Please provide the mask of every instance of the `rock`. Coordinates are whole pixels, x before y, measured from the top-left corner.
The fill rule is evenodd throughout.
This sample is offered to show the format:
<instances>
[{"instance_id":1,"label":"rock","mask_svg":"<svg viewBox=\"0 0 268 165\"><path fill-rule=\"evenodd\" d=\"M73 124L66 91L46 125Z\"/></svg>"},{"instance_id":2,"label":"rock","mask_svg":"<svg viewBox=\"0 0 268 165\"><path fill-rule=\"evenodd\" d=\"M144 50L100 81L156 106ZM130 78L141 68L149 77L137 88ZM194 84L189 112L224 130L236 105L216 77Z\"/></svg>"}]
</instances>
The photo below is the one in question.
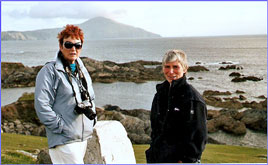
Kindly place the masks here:
<instances>
[{"instance_id":1,"label":"rock","mask_svg":"<svg viewBox=\"0 0 268 165\"><path fill-rule=\"evenodd\" d=\"M219 107L231 109L239 109L243 108L243 104L240 102L235 99L237 98L225 98L226 101L222 101L222 99L218 97L212 96L204 96L204 99L207 105L210 105L215 107Z\"/></svg>"},{"instance_id":2,"label":"rock","mask_svg":"<svg viewBox=\"0 0 268 165\"><path fill-rule=\"evenodd\" d=\"M35 81L38 70L37 69L33 67L29 67L25 66L21 63L14 63L6 62L2 62L1 65L1 87L5 88L14 87L23 87L34 86Z\"/></svg>"},{"instance_id":3,"label":"rock","mask_svg":"<svg viewBox=\"0 0 268 165\"><path fill-rule=\"evenodd\" d=\"M101 121L96 124L95 128L99 141L101 154L105 164L136 164L136 162L133 148L131 143L127 136L127 133L125 129L120 122L114 121ZM84 162L87 163L92 163L90 162Z\"/></svg>"},{"instance_id":4,"label":"rock","mask_svg":"<svg viewBox=\"0 0 268 165\"><path fill-rule=\"evenodd\" d=\"M239 100L246 100L246 97L242 95L239 95Z\"/></svg>"},{"instance_id":5,"label":"rock","mask_svg":"<svg viewBox=\"0 0 268 165\"><path fill-rule=\"evenodd\" d=\"M230 97L226 98L222 98L225 100L236 100L240 98L237 97Z\"/></svg>"},{"instance_id":6,"label":"rock","mask_svg":"<svg viewBox=\"0 0 268 165\"><path fill-rule=\"evenodd\" d=\"M207 68L203 66L198 65L196 66L190 66L187 71L190 72L194 72L205 71L209 71L209 69L207 69Z\"/></svg>"},{"instance_id":7,"label":"rock","mask_svg":"<svg viewBox=\"0 0 268 165\"><path fill-rule=\"evenodd\" d=\"M102 159L100 143L99 139L100 140L96 131L94 128L92 138L88 140L87 145L87 149L84 158L84 163L87 164L87 163L94 164L105 164L105 161L103 157ZM98 121L96 125L98 124L99 126L99 122L101 122L102 121Z\"/></svg>"},{"instance_id":8,"label":"rock","mask_svg":"<svg viewBox=\"0 0 268 165\"><path fill-rule=\"evenodd\" d=\"M216 125L216 124L215 120L209 120L207 123L207 127L208 133L213 133L218 131L219 129Z\"/></svg>"},{"instance_id":9,"label":"rock","mask_svg":"<svg viewBox=\"0 0 268 165\"><path fill-rule=\"evenodd\" d=\"M38 127L36 127L34 128L31 134L37 136L41 136L46 137L46 132L45 127L46 126L42 125Z\"/></svg>"},{"instance_id":10,"label":"rock","mask_svg":"<svg viewBox=\"0 0 268 165\"><path fill-rule=\"evenodd\" d=\"M268 99L263 95L261 95L256 98L264 99Z\"/></svg>"},{"instance_id":11,"label":"rock","mask_svg":"<svg viewBox=\"0 0 268 165\"><path fill-rule=\"evenodd\" d=\"M222 98L226 101L221 101L223 100L219 97L215 97L214 95L231 95L231 92L227 91L228 92L223 92L207 90L203 92L203 97L205 101L207 104L212 106L225 108L232 109L240 109L245 108L260 109L267 110L267 98L264 100L259 102L259 103L255 101L249 102L248 101L242 102L238 101L238 99L241 100L246 100L246 99L243 95L239 95L239 97ZM244 91L236 91L236 93L241 93Z\"/></svg>"},{"instance_id":12,"label":"rock","mask_svg":"<svg viewBox=\"0 0 268 165\"><path fill-rule=\"evenodd\" d=\"M207 121L208 132L211 133L217 132L219 130L223 130L223 131L237 135L244 135L246 132L246 128L248 128L256 131L260 131L266 133L267 133L267 111L265 110L256 110L250 109L252 110L247 110L243 112L239 112L235 110L228 110L212 111L208 110L208 123Z\"/></svg>"},{"instance_id":13,"label":"rock","mask_svg":"<svg viewBox=\"0 0 268 165\"><path fill-rule=\"evenodd\" d=\"M240 77L242 75L240 73L236 72L231 72L233 73L229 74L229 76L234 77Z\"/></svg>"},{"instance_id":14,"label":"rock","mask_svg":"<svg viewBox=\"0 0 268 165\"><path fill-rule=\"evenodd\" d=\"M18 119L19 120L23 122L28 122L33 123L38 125L42 125L41 124L36 114L34 107L34 100L33 93L29 93L31 94L25 94L21 97L15 102L11 104L1 107L1 121L5 120L10 121L14 121Z\"/></svg>"},{"instance_id":15,"label":"rock","mask_svg":"<svg viewBox=\"0 0 268 165\"><path fill-rule=\"evenodd\" d=\"M143 121L150 120L150 111L142 109L135 109L131 110L120 110L121 113L127 115L139 118L140 119Z\"/></svg>"},{"instance_id":16,"label":"rock","mask_svg":"<svg viewBox=\"0 0 268 165\"><path fill-rule=\"evenodd\" d=\"M37 136L46 136L45 128L40 122L36 114L34 107L34 100L33 93L29 94L25 94L21 97L14 103L1 107L1 111L2 123L1 127L4 132L11 133L29 134ZM111 105L105 105L106 110L100 108L96 108L98 120L116 120L121 122L126 128L129 134L129 137L133 143L141 144L145 144L149 143L150 139L151 130L150 123L150 111L146 110L139 109L129 110L121 110L120 107ZM128 120L132 123L131 125L127 122Z\"/></svg>"},{"instance_id":17,"label":"rock","mask_svg":"<svg viewBox=\"0 0 268 165\"><path fill-rule=\"evenodd\" d=\"M207 113L207 120L210 120L219 116L220 114L220 112L216 110L208 110Z\"/></svg>"},{"instance_id":18,"label":"rock","mask_svg":"<svg viewBox=\"0 0 268 165\"><path fill-rule=\"evenodd\" d=\"M218 69L221 70L227 70L234 69L239 70L244 68L242 66L232 65L226 65L228 66L224 67L223 66Z\"/></svg>"},{"instance_id":19,"label":"rock","mask_svg":"<svg viewBox=\"0 0 268 165\"><path fill-rule=\"evenodd\" d=\"M94 129L93 133L92 138L88 140L87 149L84 159L84 164L136 164L136 162L133 148L131 143L127 136L127 133L121 123L114 121L98 121ZM48 149L45 149L40 151L37 158L39 164L52 164L51 160L49 156Z\"/></svg>"},{"instance_id":20,"label":"rock","mask_svg":"<svg viewBox=\"0 0 268 165\"><path fill-rule=\"evenodd\" d=\"M158 62L150 61L137 61L125 63L120 63L120 64L110 61L102 61L104 62L94 60L92 59L83 57L82 59L86 67L90 72L93 82L97 82L110 83L117 81L130 82L135 82L139 83L144 82L150 80L164 80L164 78L162 72L162 67L155 67L157 68L146 67L144 67L148 65L153 66L157 66L162 63Z\"/></svg>"},{"instance_id":21,"label":"rock","mask_svg":"<svg viewBox=\"0 0 268 165\"><path fill-rule=\"evenodd\" d=\"M249 128L257 131L261 131L267 133L267 111L263 110L255 110L251 109L253 110L247 110L243 112L243 116L241 120L241 122L245 123L245 125Z\"/></svg>"},{"instance_id":22,"label":"rock","mask_svg":"<svg viewBox=\"0 0 268 165\"><path fill-rule=\"evenodd\" d=\"M231 62L220 62L222 63L218 63L221 64L234 64Z\"/></svg>"},{"instance_id":23,"label":"rock","mask_svg":"<svg viewBox=\"0 0 268 165\"><path fill-rule=\"evenodd\" d=\"M105 105L103 108L108 111L114 110L119 111L120 111L120 107L118 106L107 104L109 105Z\"/></svg>"},{"instance_id":24,"label":"rock","mask_svg":"<svg viewBox=\"0 0 268 165\"><path fill-rule=\"evenodd\" d=\"M203 96L207 96L218 95L231 95L231 92L228 91L224 92L210 90L206 90L203 92Z\"/></svg>"},{"instance_id":25,"label":"rock","mask_svg":"<svg viewBox=\"0 0 268 165\"><path fill-rule=\"evenodd\" d=\"M267 110L267 98L264 100L259 102L259 103L255 101L250 102L246 101L247 102L242 103L244 107L251 108L252 109Z\"/></svg>"},{"instance_id":26,"label":"rock","mask_svg":"<svg viewBox=\"0 0 268 165\"><path fill-rule=\"evenodd\" d=\"M235 114L233 110L233 114L227 111L221 111L221 114L218 116L208 121L207 125L208 129L208 132L211 133L217 132L220 128L221 129L224 131L237 135L244 135L246 132L246 128L245 124L239 121L234 119L232 116L232 115L236 115Z\"/></svg>"},{"instance_id":27,"label":"rock","mask_svg":"<svg viewBox=\"0 0 268 165\"><path fill-rule=\"evenodd\" d=\"M234 93L240 94L244 94L245 92L240 90L236 90L236 92Z\"/></svg>"},{"instance_id":28,"label":"rock","mask_svg":"<svg viewBox=\"0 0 268 165\"><path fill-rule=\"evenodd\" d=\"M145 131L146 127L149 127L150 125L145 126L145 122L135 117L130 116L126 116L126 118L125 119L120 121L123 125L127 131L129 137L134 144L148 144L150 141L150 136L148 135L146 135Z\"/></svg>"},{"instance_id":29,"label":"rock","mask_svg":"<svg viewBox=\"0 0 268 165\"><path fill-rule=\"evenodd\" d=\"M95 60L85 57L81 57L81 58L90 74L93 82L97 82L110 83L118 81L125 82L131 82L142 83L148 81L160 81L165 80L162 70L161 62L149 61L138 61L123 63L117 63L110 61L99 61ZM24 87L30 87L35 85L35 81L37 74L40 70L42 66L29 67L25 66L21 63L12 63L2 62L1 69L1 88ZM203 66L189 66L188 72L210 71ZM147 67L152 66L154 67Z\"/></svg>"},{"instance_id":30,"label":"rock","mask_svg":"<svg viewBox=\"0 0 268 165\"><path fill-rule=\"evenodd\" d=\"M97 109L97 112L98 120L116 120L121 122L125 128L128 133L128 136L133 144L148 144L150 141L151 128L150 123L150 111L141 109L127 110L122 110L117 106L107 105L103 107L109 109L107 110L101 109Z\"/></svg>"},{"instance_id":31,"label":"rock","mask_svg":"<svg viewBox=\"0 0 268 165\"><path fill-rule=\"evenodd\" d=\"M194 77L189 77L188 80L194 80Z\"/></svg>"},{"instance_id":32,"label":"rock","mask_svg":"<svg viewBox=\"0 0 268 165\"><path fill-rule=\"evenodd\" d=\"M52 164L52 162L50 158L48 149L44 149L42 150L41 150L37 156L37 163L40 164Z\"/></svg>"},{"instance_id":33,"label":"rock","mask_svg":"<svg viewBox=\"0 0 268 165\"><path fill-rule=\"evenodd\" d=\"M21 125L21 121L17 119L14 121L14 123L16 126Z\"/></svg>"},{"instance_id":34,"label":"rock","mask_svg":"<svg viewBox=\"0 0 268 165\"><path fill-rule=\"evenodd\" d=\"M215 139L208 135L208 137L207 142L211 144L221 144L225 145L225 143L223 143Z\"/></svg>"},{"instance_id":35,"label":"rock","mask_svg":"<svg viewBox=\"0 0 268 165\"><path fill-rule=\"evenodd\" d=\"M253 76L247 76L245 77L236 77L231 80L233 82L244 82L248 80L249 81L260 81L264 79Z\"/></svg>"}]
</instances>

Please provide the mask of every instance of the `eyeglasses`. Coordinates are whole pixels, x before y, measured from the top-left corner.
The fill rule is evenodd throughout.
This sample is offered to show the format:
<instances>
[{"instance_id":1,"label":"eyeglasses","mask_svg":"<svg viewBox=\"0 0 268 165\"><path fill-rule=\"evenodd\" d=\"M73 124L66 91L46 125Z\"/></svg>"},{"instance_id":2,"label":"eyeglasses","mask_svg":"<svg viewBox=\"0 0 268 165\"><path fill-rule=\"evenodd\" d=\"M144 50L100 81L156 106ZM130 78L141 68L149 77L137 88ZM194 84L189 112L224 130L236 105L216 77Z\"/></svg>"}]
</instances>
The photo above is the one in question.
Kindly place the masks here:
<instances>
[{"instance_id":1,"label":"eyeglasses","mask_svg":"<svg viewBox=\"0 0 268 165\"><path fill-rule=\"evenodd\" d=\"M67 49L72 49L74 45L76 49L81 49L82 48L82 44L80 42L76 43L72 43L72 42L67 41L64 43L64 47Z\"/></svg>"}]
</instances>

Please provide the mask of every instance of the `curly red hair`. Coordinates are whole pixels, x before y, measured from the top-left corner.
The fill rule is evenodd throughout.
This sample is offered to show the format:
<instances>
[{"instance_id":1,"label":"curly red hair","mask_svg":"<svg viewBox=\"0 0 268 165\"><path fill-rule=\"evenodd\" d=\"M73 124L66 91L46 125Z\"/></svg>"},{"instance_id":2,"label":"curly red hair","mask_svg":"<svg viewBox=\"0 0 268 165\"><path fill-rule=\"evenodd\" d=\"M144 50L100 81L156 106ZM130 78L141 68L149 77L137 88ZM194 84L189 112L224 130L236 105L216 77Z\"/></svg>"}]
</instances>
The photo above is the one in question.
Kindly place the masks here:
<instances>
[{"instance_id":1,"label":"curly red hair","mask_svg":"<svg viewBox=\"0 0 268 165\"><path fill-rule=\"evenodd\" d=\"M76 39L80 39L82 44L83 44L84 38L84 34L82 30L82 28L81 30L78 26L72 25L67 24L65 27L66 28L59 33L58 34L57 38L58 38L60 44L62 45L63 43L64 38L66 38L71 37Z\"/></svg>"}]
</instances>

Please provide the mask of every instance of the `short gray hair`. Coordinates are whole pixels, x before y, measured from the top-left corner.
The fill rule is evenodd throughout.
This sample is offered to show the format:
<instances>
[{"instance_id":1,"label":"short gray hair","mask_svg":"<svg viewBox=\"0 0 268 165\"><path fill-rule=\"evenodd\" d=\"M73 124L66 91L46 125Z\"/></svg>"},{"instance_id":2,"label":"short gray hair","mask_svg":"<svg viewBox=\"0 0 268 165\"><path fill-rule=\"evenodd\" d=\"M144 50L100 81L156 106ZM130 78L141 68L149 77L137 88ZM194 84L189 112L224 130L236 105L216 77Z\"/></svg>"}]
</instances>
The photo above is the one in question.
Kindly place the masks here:
<instances>
[{"instance_id":1,"label":"short gray hair","mask_svg":"<svg viewBox=\"0 0 268 165\"><path fill-rule=\"evenodd\" d=\"M166 52L162 60L162 66L163 66L167 63L177 61L181 64L184 70L187 70L188 68L187 56L185 52L181 50L179 50L173 49L175 50L170 50Z\"/></svg>"}]
</instances>

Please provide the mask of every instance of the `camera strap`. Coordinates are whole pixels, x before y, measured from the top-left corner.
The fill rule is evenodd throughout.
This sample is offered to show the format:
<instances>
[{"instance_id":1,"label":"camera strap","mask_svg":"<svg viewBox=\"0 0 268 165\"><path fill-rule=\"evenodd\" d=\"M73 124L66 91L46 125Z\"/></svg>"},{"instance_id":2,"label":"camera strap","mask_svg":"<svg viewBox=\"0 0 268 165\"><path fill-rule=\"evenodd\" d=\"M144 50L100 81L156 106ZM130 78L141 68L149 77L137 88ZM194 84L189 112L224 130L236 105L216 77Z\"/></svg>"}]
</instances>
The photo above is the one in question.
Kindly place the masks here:
<instances>
[{"instance_id":1,"label":"camera strap","mask_svg":"<svg viewBox=\"0 0 268 165\"><path fill-rule=\"evenodd\" d=\"M78 62L76 66L77 66L78 81L78 85L81 97L81 99L82 101L87 100L89 100L90 104L90 108L94 107L93 106L92 101L90 97L89 93L87 89L87 84L84 76L80 68ZM76 76L77 75L72 75L70 68L67 66L65 66L65 70L66 70L69 82L72 87L72 88L77 105L78 103L76 96L76 93L74 89L74 87L72 83L72 76Z\"/></svg>"},{"instance_id":2,"label":"camera strap","mask_svg":"<svg viewBox=\"0 0 268 165\"><path fill-rule=\"evenodd\" d=\"M81 96L81 100L83 101L88 99L91 105L90 107L91 109L93 105L92 102L90 95L87 89L89 89L88 88L87 84L86 79L82 71L81 70L80 66L77 61L77 60L75 61L76 65L76 70L73 75L69 64L64 58L61 51L59 51L58 54L58 56L61 60L65 70L67 74L68 80L72 88L74 95L76 103L77 105L78 103L75 90L74 91L74 87L72 83L72 76L76 78L78 73L78 83L79 91Z\"/></svg>"}]
</instances>

